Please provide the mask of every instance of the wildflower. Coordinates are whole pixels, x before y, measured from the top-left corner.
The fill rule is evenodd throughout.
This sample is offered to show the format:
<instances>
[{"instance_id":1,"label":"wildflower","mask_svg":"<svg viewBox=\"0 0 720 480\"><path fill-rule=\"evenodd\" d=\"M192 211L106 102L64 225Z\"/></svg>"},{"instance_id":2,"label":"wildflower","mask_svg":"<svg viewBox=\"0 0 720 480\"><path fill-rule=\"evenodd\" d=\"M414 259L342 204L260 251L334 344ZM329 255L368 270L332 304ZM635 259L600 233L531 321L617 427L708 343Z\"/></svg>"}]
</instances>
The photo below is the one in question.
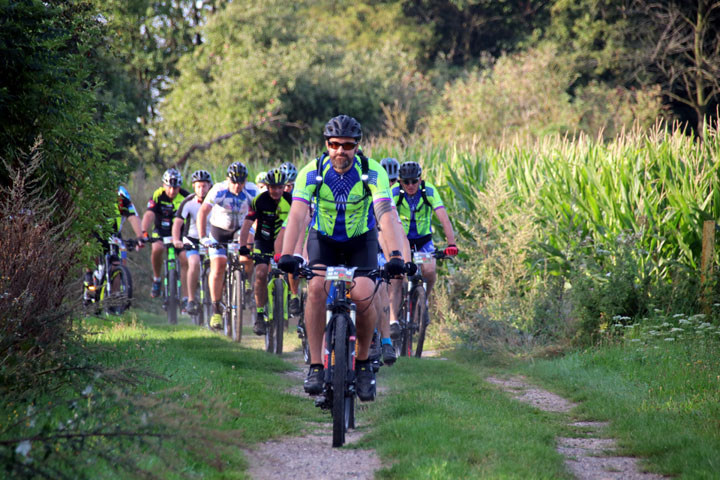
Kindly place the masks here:
<instances>
[{"instance_id":1,"label":"wildflower","mask_svg":"<svg viewBox=\"0 0 720 480\"><path fill-rule=\"evenodd\" d=\"M685 314L681 313L677 314L675 314L674 313L673 318L681 318L685 317Z\"/></svg>"},{"instance_id":2,"label":"wildflower","mask_svg":"<svg viewBox=\"0 0 720 480\"><path fill-rule=\"evenodd\" d=\"M691 322L685 319L680 319L678 323L682 325L687 325L691 324Z\"/></svg>"},{"instance_id":3,"label":"wildflower","mask_svg":"<svg viewBox=\"0 0 720 480\"><path fill-rule=\"evenodd\" d=\"M21 442L20 442L18 446L15 450L15 452L23 456L23 457L27 458L30 451L32 447L30 441L26 440L25 440Z\"/></svg>"},{"instance_id":4,"label":"wildflower","mask_svg":"<svg viewBox=\"0 0 720 480\"><path fill-rule=\"evenodd\" d=\"M680 332L684 332L684 329L676 327L675 327L670 330L670 333Z\"/></svg>"},{"instance_id":5,"label":"wildflower","mask_svg":"<svg viewBox=\"0 0 720 480\"><path fill-rule=\"evenodd\" d=\"M670 342L675 341L675 338L671 337L666 337L668 338L664 338L665 341Z\"/></svg>"}]
</instances>

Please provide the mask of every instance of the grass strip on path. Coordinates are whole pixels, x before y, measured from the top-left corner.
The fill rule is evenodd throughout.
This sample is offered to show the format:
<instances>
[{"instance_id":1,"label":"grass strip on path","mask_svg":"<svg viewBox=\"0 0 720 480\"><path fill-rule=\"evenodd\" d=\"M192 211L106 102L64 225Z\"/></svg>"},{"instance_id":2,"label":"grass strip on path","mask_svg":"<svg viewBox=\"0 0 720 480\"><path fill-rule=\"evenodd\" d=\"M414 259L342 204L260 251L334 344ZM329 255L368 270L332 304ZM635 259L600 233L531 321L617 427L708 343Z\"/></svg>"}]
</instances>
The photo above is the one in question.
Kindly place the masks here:
<instances>
[{"instance_id":1,"label":"grass strip on path","mask_svg":"<svg viewBox=\"0 0 720 480\"><path fill-rule=\"evenodd\" d=\"M395 366L381 369L377 382L389 387L389 391L378 399L371 422L375 425L368 437L369 444L376 448L388 466L377 474L382 479L510 478L525 479L555 479L570 478L564 469L562 456L555 450L555 438L563 432L562 415L543 412L512 399L483 380L491 371L479 365L428 358L400 358Z\"/></svg>"},{"instance_id":2,"label":"grass strip on path","mask_svg":"<svg viewBox=\"0 0 720 480\"><path fill-rule=\"evenodd\" d=\"M652 471L679 478L696 479L717 478L720 471L720 351L717 340L666 337L673 341L661 338L656 341L632 341L580 351L557 359L537 361L522 367L525 373L541 380L547 386L581 404L577 411L588 419L610 422L609 433L617 439L622 452L648 459L643 463Z\"/></svg>"}]
</instances>

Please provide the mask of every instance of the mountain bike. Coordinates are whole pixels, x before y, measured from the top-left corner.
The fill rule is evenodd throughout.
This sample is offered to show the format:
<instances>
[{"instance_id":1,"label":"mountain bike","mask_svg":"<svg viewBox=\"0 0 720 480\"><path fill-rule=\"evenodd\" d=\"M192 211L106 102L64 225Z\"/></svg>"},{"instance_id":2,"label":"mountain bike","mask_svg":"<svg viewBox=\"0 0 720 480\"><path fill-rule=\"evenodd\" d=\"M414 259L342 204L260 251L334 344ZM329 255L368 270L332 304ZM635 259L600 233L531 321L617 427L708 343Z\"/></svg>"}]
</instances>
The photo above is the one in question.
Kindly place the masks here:
<instances>
[{"instance_id":1,"label":"mountain bike","mask_svg":"<svg viewBox=\"0 0 720 480\"><path fill-rule=\"evenodd\" d=\"M103 311L107 314L120 315L130 307L132 299L132 279L129 269L120 262L120 255L122 251L135 249L136 241L132 239L124 240L119 237L114 236L109 239L109 250L104 254L102 262L99 262L92 276L92 281L83 281L83 306L87 309L95 308L95 314Z\"/></svg>"},{"instance_id":2,"label":"mountain bike","mask_svg":"<svg viewBox=\"0 0 720 480\"><path fill-rule=\"evenodd\" d=\"M162 292L163 300L163 309L167 312L168 324L177 324L177 319L180 300L180 291L181 285L180 268L175 247L171 235L164 237L150 237L147 241L151 243L162 241L167 253L163 266L163 288Z\"/></svg>"},{"instance_id":3,"label":"mountain bike","mask_svg":"<svg viewBox=\"0 0 720 480\"><path fill-rule=\"evenodd\" d=\"M213 248L220 248L226 245L227 257L222 302L225 307L223 318L223 332L234 341L240 342L242 337L243 312L245 305L245 288L248 281L244 265L240 260L239 250L241 246L236 242L229 242L226 244L218 244Z\"/></svg>"},{"instance_id":4,"label":"mountain bike","mask_svg":"<svg viewBox=\"0 0 720 480\"><path fill-rule=\"evenodd\" d=\"M197 312L189 315L194 325L203 326L207 322L209 328L209 320L212 313L212 304L209 292L209 277L210 261L208 255L207 248L201 245L196 246L185 243L185 251L196 249L200 257L199 285L193 286L188 286L188 288L198 288L196 296L198 307Z\"/></svg>"},{"instance_id":5,"label":"mountain bike","mask_svg":"<svg viewBox=\"0 0 720 480\"><path fill-rule=\"evenodd\" d=\"M265 311L269 320L266 325L265 342L266 352L282 355L284 330L288 313L287 305L289 288L287 284L287 274L278 268L274 258L270 255L261 255L254 255L254 258L269 259L267 283L267 302Z\"/></svg>"},{"instance_id":6,"label":"mountain bike","mask_svg":"<svg viewBox=\"0 0 720 480\"><path fill-rule=\"evenodd\" d=\"M427 297L427 284L421 273L421 265L431 262L433 258L440 260L447 257L443 251L437 250L433 252L413 252L413 261L418 267L417 273L408 279L397 320L401 329L401 336L396 340L392 341L398 356L414 356L420 359L423 350L427 327L429 323L429 315ZM413 341L415 341L415 347L413 351Z\"/></svg>"},{"instance_id":7,"label":"mountain bike","mask_svg":"<svg viewBox=\"0 0 720 480\"><path fill-rule=\"evenodd\" d=\"M356 305L349 299L355 272L365 272L372 276L380 275L387 281L387 276L383 269L362 269L355 267L329 266L327 267L300 267L299 275L307 279L318 275L312 270L325 271L325 280L330 282L326 310L326 323L324 343L324 385L322 394L316 399L316 406L331 411L333 419L333 447L341 447L345 442L345 434L349 428L355 428L355 399L356 393L355 380L356 328Z\"/></svg>"}]
</instances>

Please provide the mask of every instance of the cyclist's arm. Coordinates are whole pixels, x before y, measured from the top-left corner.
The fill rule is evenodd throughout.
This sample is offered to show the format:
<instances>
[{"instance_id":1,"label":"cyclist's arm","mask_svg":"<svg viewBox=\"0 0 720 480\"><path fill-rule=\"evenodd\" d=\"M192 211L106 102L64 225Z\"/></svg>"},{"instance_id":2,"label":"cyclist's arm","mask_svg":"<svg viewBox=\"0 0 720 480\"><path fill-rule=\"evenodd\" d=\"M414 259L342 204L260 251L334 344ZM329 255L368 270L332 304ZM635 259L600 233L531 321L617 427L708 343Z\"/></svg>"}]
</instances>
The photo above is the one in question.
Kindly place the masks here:
<instances>
[{"instance_id":1,"label":"cyclist's arm","mask_svg":"<svg viewBox=\"0 0 720 480\"><path fill-rule=\"evenodd\" d=\"M302 201L296 201L294 200L291 205L290 211L288 215L288 223L286 229L281 253L284 255L290 255L294 254L297 245L301 237L304 237L306 221L305 221L308 216L309 209L309 205Z\"/></svg>"},{"instance_id":2,"label":"cyclist's arm","mask_svg":"<svg viewBox=\"0 0 720 480\"><path fill-rule=\"evenodd\" d=\"M141 228L141 232L151 232L154 224L155 218L155 213L150 210L146 210L143 216Z\"/></svg>"},{"instance_id":3,"label":"cyclist's arm","mask_svg":"<svg viewBox=\"0 0 720 480\"><path fill-rule=\"evenodd\" d=\"M185 221L180 217L174 217L173 219L172 232L172 236L173 242L176 248L182 248L182 228Z\"/></svg>"},{"instance_id":4,"label":"cyclist's arm","mask_svg":"<svg viewBox=\"0 0 720 480\"><path fill-rule=\"evenodd\" d=\"M240 246L244 246L248 245L248 238L250 230L254 222L254 220L246 217L241 228L239 236Z\"/></svg>"},{"instance_id":5,"label":"cyclist's arm","mask_svg":"<svg viewBox=\"0 0 720 480\"><path fill-rule=\"evenodd\" d=\"M198 231L198 235L201 239L207 237L209 233L207 230L207 220L210 213L212 209L212 205L208 203L204 202L198 211L196 223Z\"/></svg>"},{"instance_id":6,"label":"cyclist's arm","mask_svg":"<svg viewBox=\"0 0 720 480\"><path fill-rule=\"evenodd\" d=\"M455 238L453 228L446 210L444 207L434 210L442 226L448 245L455 245Z\"/></svg>"},{"instance_id":7,"label":"cyclist's arm","mask_svg":"<svg viewBox=\"0 0 720 480\"><path fill-rule=\"evenodd\" d=\"M274 242L274 252L277 253L281 252L282 248L283 241L285 233L285 227L282 227L278 233Z\"/></svg>"},{"instance_id":8,"label":"cyclist's arm","mask_svg":"<svg viewBox=\"0 0 720 480\"><path fill-rule=\"evenodd\" d=\"M132 215L128 217L127 216L128 221L130 224L137 237L141 237L143 229L142 228L140 219L138 215Z\"/></svg>"},{"instance_id":9,"label":"cyclist's arm","mask_svg":"<svg viewBox=\"0 0 720 480\"><path fill-rule=\"evenodd\" d=\"M392 202L388 199L374 202L374 210L382 231L387 233L385 240L386 241L389 252L398 251L402 251L402 244L401 240L398 236L397 229L397 217L392 212Z\"/></svg>"}]
</instances>

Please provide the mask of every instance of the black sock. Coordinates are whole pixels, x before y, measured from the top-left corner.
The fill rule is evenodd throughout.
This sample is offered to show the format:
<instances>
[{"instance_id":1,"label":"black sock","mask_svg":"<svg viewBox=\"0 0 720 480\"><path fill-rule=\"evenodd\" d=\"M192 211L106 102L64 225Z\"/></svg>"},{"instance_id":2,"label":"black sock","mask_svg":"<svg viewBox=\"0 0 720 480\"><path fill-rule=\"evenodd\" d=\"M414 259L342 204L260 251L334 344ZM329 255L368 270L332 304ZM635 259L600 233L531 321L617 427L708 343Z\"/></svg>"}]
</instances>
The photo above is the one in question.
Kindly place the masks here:
<instances>
[{"instance_id":1,"label":"black sock","mask_svg":"<svg viewBox=\"0 0 720 480\"><path fill-rule=\"evenodd\" d=\"M222 314L222 308L220 300L215 302L213 302L213 313L218 314Z\"/></svg>"},{"instance_id":2,"label":"black sock","mask_svg":"<svg viewBox=\"0 0 720 480\"><path fill-rule=\"evenodd\" d=\"M356 365L360 366L367 365L371 363L369 357L368 359L362 360L357 359L356 361Z\"/></svg>"},{"instance_id":3,"label":"black sock","mask_svg":"<svg viewBox=\"0 0 720 480\"><path fill-rule=\"evenodd\" d=\"M311 364L310 366L310 370L311 369L319 368L321 370L325 369L323 364Z\"/></svg>"}]
</instances>

